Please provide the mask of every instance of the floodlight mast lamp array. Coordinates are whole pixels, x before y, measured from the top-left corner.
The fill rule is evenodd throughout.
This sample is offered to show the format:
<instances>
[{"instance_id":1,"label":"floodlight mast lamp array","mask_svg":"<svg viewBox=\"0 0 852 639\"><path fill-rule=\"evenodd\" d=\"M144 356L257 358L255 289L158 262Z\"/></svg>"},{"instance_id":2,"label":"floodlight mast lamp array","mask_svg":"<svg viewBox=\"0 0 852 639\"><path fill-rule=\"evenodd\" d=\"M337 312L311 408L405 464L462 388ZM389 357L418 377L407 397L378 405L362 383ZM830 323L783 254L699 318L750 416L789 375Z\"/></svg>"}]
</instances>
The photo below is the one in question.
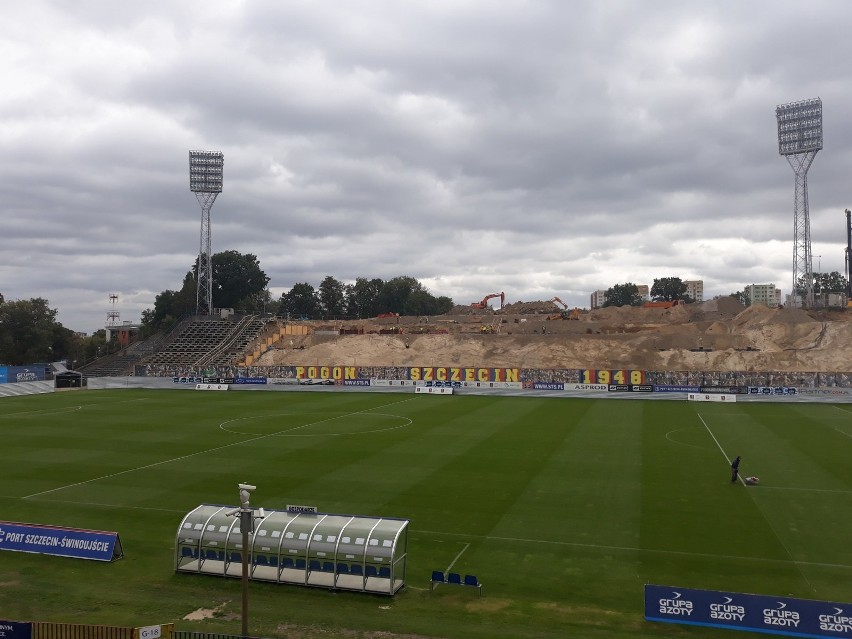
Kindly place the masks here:
<instances>
[{"instance_id":1,"label":"floodlight mast lamp array","mask_svg":"<svg viewBox=\"0 0 852 639\"><path fill-rule=\"evenodd\" d=\"M816 98L777 106L776 111L778 134L779 154L785 156L795 175L794 212L794 262L792 290L794 293L801 280L805 288L803 300L805 306L812 307L814 302L814 292L807 180L807 174L817 152L823 148L823 134L822 103L820 98Z\"/></svg>"},{"instance_id":2,"label":"floodlight mast lamp array","mask_svg":"<svg viewBox=\"0 0 852 639\"><path fill-rule=\"evenodd\" d=\"M190 190L194 193L201 207L201 222L200 245L197 269L197 298L196 315L212 315L212 251L210 217L210 211L217 196L222 191L223 177L223 153L213 151L195 151L189 150Z\"/></svg>"}]
</instances>

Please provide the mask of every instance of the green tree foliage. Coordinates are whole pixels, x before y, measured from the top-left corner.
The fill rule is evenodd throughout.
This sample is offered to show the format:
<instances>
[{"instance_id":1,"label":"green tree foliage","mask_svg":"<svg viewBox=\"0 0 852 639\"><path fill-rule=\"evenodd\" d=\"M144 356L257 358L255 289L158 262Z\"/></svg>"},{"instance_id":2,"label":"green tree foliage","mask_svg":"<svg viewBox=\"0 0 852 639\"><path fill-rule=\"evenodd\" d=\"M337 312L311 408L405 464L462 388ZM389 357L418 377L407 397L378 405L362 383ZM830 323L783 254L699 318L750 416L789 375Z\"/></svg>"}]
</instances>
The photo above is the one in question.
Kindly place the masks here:
<instances>
[{"instance_id":1,"label":"green tree foliage","mask_svg":"<svg viewBox=\"0 0 852 639\"><path fill-rule=\"evenodd\" d=\"M270 301L270 295L266 287L270 279L261 269L256 256L251 254L242 254L236 251L227 251L212 255L212 287L214 308L233 308L238 311L263 312ZM169 330L183 317L194 313L197 305L197 277L198 259L185 276L179 291L165 290L156 296L154 309L146 309L142 314L143 335L148 335L161 330Z\"/></svg>"},{"instance_id":2,"label":"green tree foliage","mask_svg":"<svg viewBox=\"0 0 852 639\"><path fill-rule=\"evenodd\" d=\"M294 285L288 292L282 295L279 305L279 314L288 316L292 319L297 319L302 317L309 318L317 318L321 313L321 307L317 292L312 285L305 283L300 283Z\"/></svg>"},{"instance_id":3,"label":"green tree foliage","mask_svg":"<svg viewBox=\"0 0 852 639\"><path fill-rule=\"evenodd\" d=\"M344 284L331 276L326 276L319 286L318 297L322 312L326 318L343 318L346 314L346 292Z\"/></svg>"},{"instance_id":4,"label":"green tree foliage","mask_svg":"<svg viewBox=\"0 0 852 639\"><path fill-rule=\"evenodd\" d=\"M79 345L73 333L56 321L57 310L49 308L48 300L41 298L34 298L29 300L0 301L0 363L11 365L23 365L40 362L48 362L75 358Z\"/></svg>"},{"instance_id":5,"label":"green tree foliage","mask_svg":"<svg viewBox=\"0 0 852 639\"><path fill-rule=\"evenodd\" d=\"M642 306L642 298L639 292L637 284L631 283L625 283L623 284L617 284L610 288L605 293L605 298L604 307L617 306Z\"/></svg>"},{"instance_id":6,"label":"green tree foliage","mask_svg":"<svg viewBox=\"0 0 852 639\"><path fill-rule=\"evenodd\" d=\"M813 283L814 293L818 295L830 293L843 293L847 291L848 281L845 276L836 271L829 273L813 273ZM802 295L805 291L805 287L806 275L802 275L797 282L796 289L796 293Z\"/></svg>"},{"instance_id":7,"label":"green tree foliage","mask_svg":"<svg viewBox=\"0 0 852 639\"><path fill-rule=\"evenodd\" d=\"M385 282L378 278L368 280L362 277L356 278L354 285L346 285L345 290L347 309L347 315L351 318L359 318L374 317L381 311L379 308L379 297Z\"/></svg>"},{"instance_id":8,"label":"green tree foliage","mask_svg":"<svg viewBox=\"0 0 852 639\"><path fill-rule=\"evenodd\" d=\"M247 310L240 307L243 300L258 300L257 296L262 294L270 279L260 267L257 257L252 254L242 254L236 251L231 250L214 254L212 260L212 300L215 308L233 308L237 310Z\"/></svg>"},{"instance_id":9,"label":"green tree foliage","mask_svg":"<svg viewBox=\"0 0 852 639\"><path fill-rule=\"evenodd\" d=\"M665 277L667 278L654 279L654 283L650 292L651 298L656 301L672 301L679 300L690 301L686 294L687 286L679 277Z\"/></svg>"},{"instance_id":10,"label":"green tree foliage","mask_svg":"<svg viewBox=\"0 0 852 639\"><path fill-rule=\"evenodd\" d=\"M415 292L424 291L422 285L415 278L408 276L398 276L384 283L379 296L379 304L381 308L380 312L395 312L402 315L409 314L406 305L410 296Z\"/></svg>"}]
</instances>

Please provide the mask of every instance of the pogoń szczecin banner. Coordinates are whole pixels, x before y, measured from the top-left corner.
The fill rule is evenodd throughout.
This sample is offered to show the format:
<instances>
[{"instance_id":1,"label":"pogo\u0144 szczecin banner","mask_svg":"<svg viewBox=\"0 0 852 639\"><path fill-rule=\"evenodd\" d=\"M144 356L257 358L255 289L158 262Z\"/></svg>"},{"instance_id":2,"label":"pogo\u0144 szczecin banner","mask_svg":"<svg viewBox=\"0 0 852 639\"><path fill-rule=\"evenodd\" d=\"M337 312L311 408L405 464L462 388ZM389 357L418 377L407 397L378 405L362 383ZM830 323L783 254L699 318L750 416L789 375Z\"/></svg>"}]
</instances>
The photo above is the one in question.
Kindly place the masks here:
<instances>
[{"instance_id":1,"label":"pogo\u0144 szczecin banner","mask_svg":"<svg viewBox=\"0 0 852 639\"><path fill-rule=\"evenodd\" d=\"M123 557L123 552L118 533L10 522L0 522L0 550L34 553L104 561L110 561Z\"/></svg>"},{"instance_id":2,"label":"pogo\u0144 szczecin banner","mask_svg":"<svg viewBox=\"0 0 852 639\"><path fill-rule=\"evenodd\" d=\"M700 590L653 585L645 585L645 620L652 621L686 624L819 639L841 637L852 638L852 604L728 592Z\"/></svg>"}]
</instances>

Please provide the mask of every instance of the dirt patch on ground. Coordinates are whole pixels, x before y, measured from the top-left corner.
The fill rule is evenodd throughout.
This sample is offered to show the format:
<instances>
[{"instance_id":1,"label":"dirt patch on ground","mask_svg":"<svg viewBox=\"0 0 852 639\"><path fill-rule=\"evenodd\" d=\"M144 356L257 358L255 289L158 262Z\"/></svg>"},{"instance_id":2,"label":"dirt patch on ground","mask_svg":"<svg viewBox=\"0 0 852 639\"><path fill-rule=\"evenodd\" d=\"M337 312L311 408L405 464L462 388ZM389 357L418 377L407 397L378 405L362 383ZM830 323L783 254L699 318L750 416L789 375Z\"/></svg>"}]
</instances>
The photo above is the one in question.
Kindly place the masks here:
<instances>
[{"instance_id":1,"label":"dirt patch on ground","mask_svg":"<svg viewBox=\"0 0 852 639\"><path fill-rule=\"evenodd\" d=\"M852 367L852 313L844 310L807 311L793 308L770 309L764 306L744 307L731 297L669 308L613 307L579 312L579 319L562 319L559 306L550 302L515 302L498 311L460 306L447 315L436 317L403 317L337 322L306 322L314 332L278 343L261 356L258 365L448 366L545 368L593 368L659 370L735 370L848 372ZM341 329L359 334L339 334Z\"/></svg>"},{"instance_id":2,"label":"dirt patch on ground","mask_svg":"<svg viewBox=\"0 0 852 639\"><path fill-rule=\"evenodd\" d=\"M348 629L327 629L311 626L302 626L294 624L279 624L276 629L279 633L289 639L335 639L339 638L352 639L441 639L437 637L415 634L399 634L381 631L360 631Z\"/></svg>"}]
</instances>

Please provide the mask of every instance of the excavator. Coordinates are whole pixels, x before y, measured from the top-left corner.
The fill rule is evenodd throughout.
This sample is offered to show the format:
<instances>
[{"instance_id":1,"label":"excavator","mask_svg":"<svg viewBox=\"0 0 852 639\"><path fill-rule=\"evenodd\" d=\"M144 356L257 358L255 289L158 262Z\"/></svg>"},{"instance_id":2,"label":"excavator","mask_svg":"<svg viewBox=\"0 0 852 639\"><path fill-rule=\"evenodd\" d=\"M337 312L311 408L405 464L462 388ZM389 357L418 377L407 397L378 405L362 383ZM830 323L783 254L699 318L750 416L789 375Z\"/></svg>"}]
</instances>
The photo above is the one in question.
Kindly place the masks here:
<instances>
[{"instance_id":1,"label":"excavator","mask_svg":"<svg viewBox=\"0 0 852 639\"><path fill-rule=\"evenodd\" d=\"M563 310L567 310L569 306L560 299L561 298L555 297L548 301L555 303L559 306L561 306L562 311Z\"/></svg>"},{"instance_id":2,"label":"excavator","mask_svg":"<svg viewBox=\"0 0 852 639\"><path fill-rule=\"evenodd\" d=\"M470 305L472 308L479 309L486 309L488 306L488 302L490 299L500 297L500 309L502 309L504 304L505 298L504 292L487 295L481 302L475 302Z\"/></svg>"},{"instance_id":3,"label":"excavator","mask_svg":"<svg viewBox=\"0 0 852 639\"><path fill-rule=\"evenodd\" d=\"M579 320L580 310L577 306L571 311L568 310L568 305L559 298L555 297L548 301L550 301L562 307L560 313L554 314L547 317L548 320L556 320L560 319L565 320Z\"/></svg>"}]
</instances>

